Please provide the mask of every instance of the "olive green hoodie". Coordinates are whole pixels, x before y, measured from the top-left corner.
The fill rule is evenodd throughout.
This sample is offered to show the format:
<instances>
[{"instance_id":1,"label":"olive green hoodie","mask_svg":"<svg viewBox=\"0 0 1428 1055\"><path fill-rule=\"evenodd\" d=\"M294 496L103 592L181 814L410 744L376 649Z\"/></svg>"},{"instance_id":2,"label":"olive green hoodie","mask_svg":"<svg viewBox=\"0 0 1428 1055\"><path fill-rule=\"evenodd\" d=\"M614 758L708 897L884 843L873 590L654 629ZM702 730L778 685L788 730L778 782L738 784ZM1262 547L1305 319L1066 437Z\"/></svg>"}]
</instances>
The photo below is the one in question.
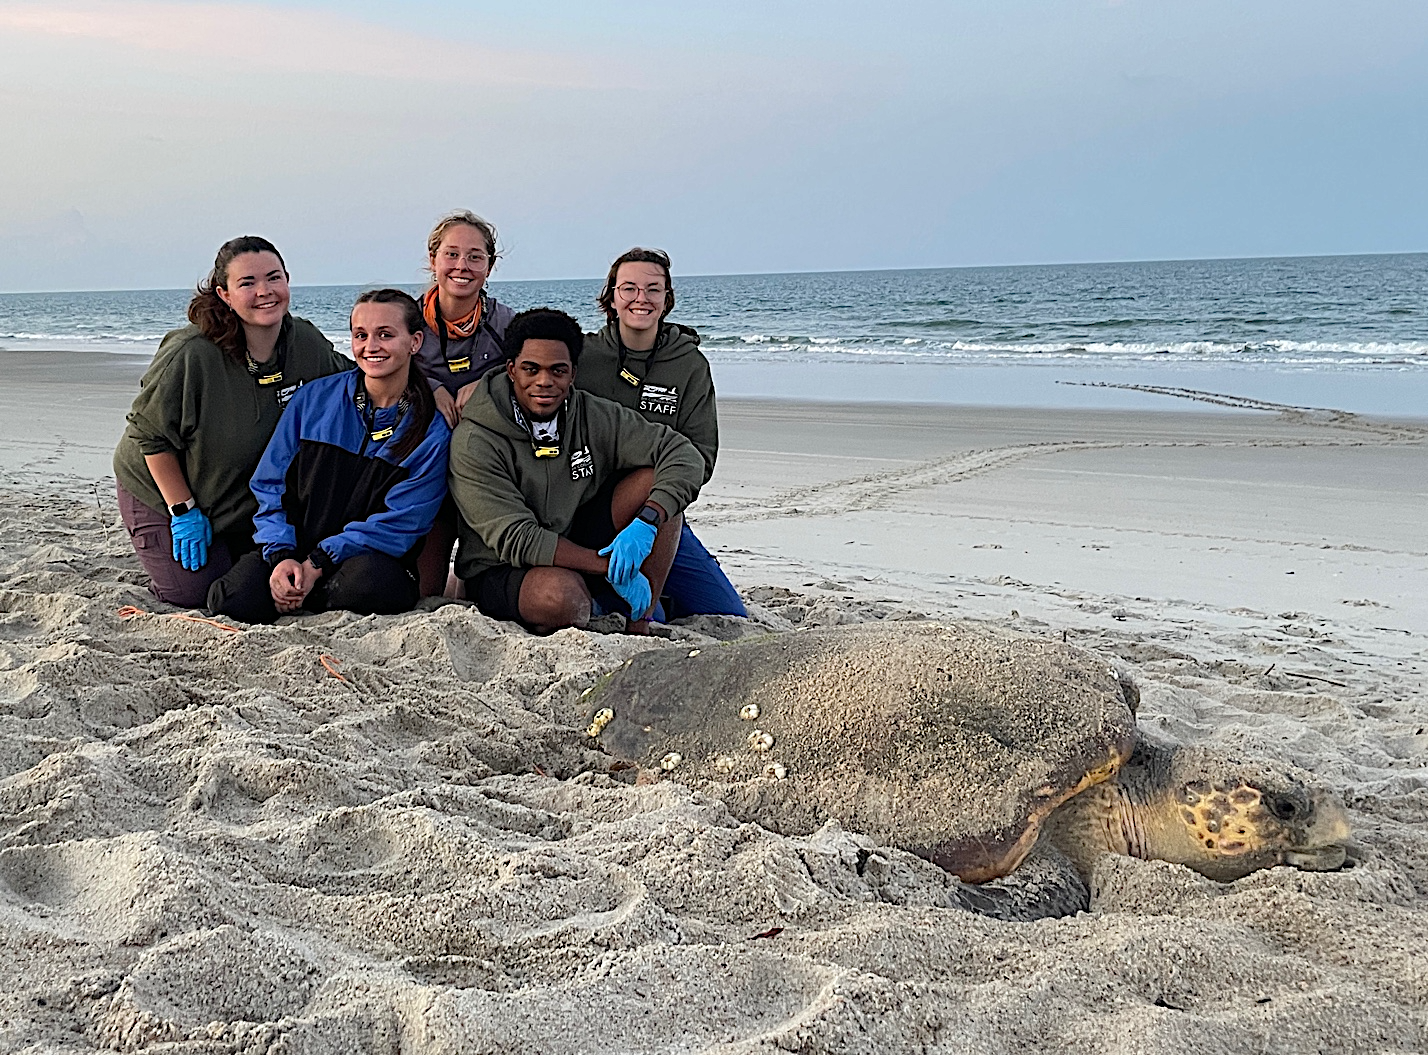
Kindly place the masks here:
<instances>
[{"instance_id":1,"label":"olive green hoodie","mask_svg":"<svg viewBox=\"0 0 1428 1055\"><path fill-rule=\"evenodd\" d=\"M557 456L537 458L531 436L514 416L512 384L504 368L483 377L464 410L463 418L452 434L449 487L461 514L456 571L466 580L495 565L552 566L558 538L570 530L577 508L592 497L611 477L633 469L653 466L655 477L650 499L673 517L697 497L706 466L697 449L683 436L613 402L572 387L560 416L560 444Z\"/></svg>"},{"instance_id":2,"label":"olive green hoodie","mask_svg":"<svg viewBox=\"0 0 1428 1055\"><path fill-rule=\"evenodd\" d=\"M693 329L664 323L654 348L645 352L626 351L624 369L639 380L633 384L621 376L617 323L609 323L596 334L586 334L576 373L575 386L639 412L648 420L666 424L694 443L707 464L701 486L713 474L718 448L718 427L715 394L708 361L699 349L699 336Z\"/></svg>"},{"instance_id":3,"label":"olive green hoodie","mask_svg":"<svg viewBox=\"0 0 1428 1055\"><path fill-rule=\"evenodd\" d=\"M128 417L128 426L114 453L113 466L118 483L150 509L167 514L167 507L144 461L145 454L175 453L200 509L207 515L215 532L242 530L250 534L257 503L248 485L289 397L305 382L354 367L310 322L288 316L284 321L276 348L282 365L281 379L264 383L266 376L255 377L190 324L166 335L143 378Z\"/></svg>"}]
</instances>

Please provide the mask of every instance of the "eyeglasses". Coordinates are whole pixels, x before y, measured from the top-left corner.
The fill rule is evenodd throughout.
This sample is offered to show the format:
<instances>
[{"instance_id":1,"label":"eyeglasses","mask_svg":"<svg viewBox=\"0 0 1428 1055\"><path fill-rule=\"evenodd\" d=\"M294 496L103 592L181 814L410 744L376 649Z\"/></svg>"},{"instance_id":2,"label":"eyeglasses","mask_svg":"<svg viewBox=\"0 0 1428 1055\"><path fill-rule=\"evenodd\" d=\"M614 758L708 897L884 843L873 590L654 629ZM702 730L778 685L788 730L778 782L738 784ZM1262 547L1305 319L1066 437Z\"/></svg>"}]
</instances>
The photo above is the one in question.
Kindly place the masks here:
<instances>
[{"instance_id":1,"label":"eyeglasses","mask_svg":"<svg viewBox=\"0 0 1428 1055\"><path fill-rule=\"evenodd\" d=\"M484 267L489 261L489 257L486 253L472 251L464 257L466 263L475 268ZM462 254L454 250L446 250L442 255L448 261L455 262L463 259Z\"/></svg>"},{"instance_id":2,"label":"eyeglasses","mask_svg":"<svg viewBox=\"0 0 1428 1055\"><path fill-rule=\"evenodd\" d=\"M653 284L642 288L633 283L624 283L615 287L615 292L626 300L634 300L639 293L643 292L648 300L652 302L663 301L667 291L665 285Z\"/></svg>"}]
</instances>

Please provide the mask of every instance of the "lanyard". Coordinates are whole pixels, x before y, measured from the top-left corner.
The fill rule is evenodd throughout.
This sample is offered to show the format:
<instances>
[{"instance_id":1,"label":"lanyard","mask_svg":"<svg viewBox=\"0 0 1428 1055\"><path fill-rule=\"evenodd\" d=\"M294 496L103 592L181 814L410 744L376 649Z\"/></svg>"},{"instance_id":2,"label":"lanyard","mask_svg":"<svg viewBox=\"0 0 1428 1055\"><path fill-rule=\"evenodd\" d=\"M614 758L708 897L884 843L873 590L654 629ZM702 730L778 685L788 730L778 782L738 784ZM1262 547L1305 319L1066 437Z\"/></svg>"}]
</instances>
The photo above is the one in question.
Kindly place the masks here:
<instances>
[{"instance_id":1,"label":"lanyard","mask_svg":"<svg viewBox=\"0 0 1428 1055\"><path fill-rule=\"evenodd\" d=\"M245 349L246 368L259 386L268 386L279 383L283 380L285 365L285 352L280 339L274 350L274 356L269 362L258 364Z\"/></svg>"},{"instance_id":2,"label":"lanyard","mask_svg":"<svg viewBox=\"0 0 1428 1055\"><path fill-rule=\"evenodd\" d=\"M522 428L530 439L534 455L538 459L556 457L561 453L560 442L561 420L566 408L563 403L556 417L556 435L553 443L549 440L537 438L533 426L527 419L517 400L512 396L512 408L516 421Z\"/></svg>"},{"instance_id":3,"label":"lanyard","mask_svg":"<svg viewBox=\"0 0 1428 1055\"><path fill-rule=\"evenodd\" d=\"M393 436L410 408L410 401L405 394L398 401L395 421L388 427L374 431L377 408L372 405L365 388L365 376L359 373L353 399L354 403L362 419L364 428L363 441L358 453L359 457L363 456L369 441L379 443Z\"/></svg>"},{"instance_id":4,"label":"lanyard","mask_svg":"<svg viewBox=\"0 0 1428 1055\"><path fill-rule=\"evenodd\" d=\"M643 381L643 377L636 374L626 366L626 361L629 351L624 344L618 320L613 325L618 347L618 356L617 369L620 378L632 386L639 387ZM647 371L651 359L662 343L667 335L664 326L660 325L655 344L645 354L644 366Z\"/></svg>"},{"instance_id":5,"label":"lanyard","mask_svg":"<svg viewBox=\"0 0 1428 1055\"><path fill-rule=\"evenodd\" d=\"M436 327L442 357L451 373L465 372L471 368L471 354L452 360L448 355L448 336L440 305L440 299L438 295L433 302L437 325ZM479 320L471 335L471 352L475 351L478 338L483 327L489 328L487 296L483 287L479 296Z\"/></svg>"}]
</instances>

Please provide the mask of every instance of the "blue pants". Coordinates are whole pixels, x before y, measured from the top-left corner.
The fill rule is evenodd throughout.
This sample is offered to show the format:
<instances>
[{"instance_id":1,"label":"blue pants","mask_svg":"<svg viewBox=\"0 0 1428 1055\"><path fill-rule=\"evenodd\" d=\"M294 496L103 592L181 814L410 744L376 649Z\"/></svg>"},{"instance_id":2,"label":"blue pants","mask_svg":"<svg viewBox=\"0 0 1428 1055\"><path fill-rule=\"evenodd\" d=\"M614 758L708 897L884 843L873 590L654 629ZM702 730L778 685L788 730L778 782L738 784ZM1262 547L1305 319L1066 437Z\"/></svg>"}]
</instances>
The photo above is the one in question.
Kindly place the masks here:
<instances>
[{"instance_id":1,"label":"blue pants","mask_svg":"<svg viewBox=\"0 0 1428 1055\"><path fill-rule=\"evenodd\" d=\"M744 604L716 560L701 543L686 522L682 528L678 549L665 584L664 593L669 603L662 621L700 614L725 614L743 617L748 616ZM658 620L662 613L656 608L655 616Z\"/></svg>"},{"instance_id":2,"label":"blue pants","mask_svg":"<svg viewBox=\"0 0 1428 1055\"><path fill-rule=\"evenodd\" d=\"M667 610L662 602L657 602L649 618L658 623L698 614L723 614L746 617L747 612L741 599L715 559L696 537L686 521L682 528L678 548L664 587L664 597L669 602ZM600 615L617 611L628 612L628 607L611 589L593 593L594 606L591 614Z\"/></svg>"}]
</instances>

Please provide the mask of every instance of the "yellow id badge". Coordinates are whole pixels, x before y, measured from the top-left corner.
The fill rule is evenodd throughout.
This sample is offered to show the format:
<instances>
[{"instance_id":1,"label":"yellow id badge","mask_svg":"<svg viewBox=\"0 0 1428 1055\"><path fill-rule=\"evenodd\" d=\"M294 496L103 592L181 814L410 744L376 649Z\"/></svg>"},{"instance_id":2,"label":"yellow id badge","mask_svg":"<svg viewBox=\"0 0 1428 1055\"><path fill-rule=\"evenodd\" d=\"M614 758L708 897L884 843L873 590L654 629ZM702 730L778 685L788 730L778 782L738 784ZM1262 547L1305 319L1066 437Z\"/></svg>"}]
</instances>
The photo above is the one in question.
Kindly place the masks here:
<instances>
[{"instance_id":1,"label":"yellow id badge","mask_svg":"<svg viewBox=\"0 0 1428 1055\"><path fill-rule=\"evenodd\" d=\"M466 371L470 369L471 361L469 357L458 359L451 359L447 361L449 371L453 373Z\"/></svg>"},{"instance_id":2,"label":"yellow id badge","mask_svg":"<svg viewBox=\"0 0 1428 1055\"><path fill-rule=\"evenodd\" d=\"M538 458L557 457L560 453L560 446L537 446L534 450L534 456Z\"/></svg>"},{"instance_id":3,"label":"yellow id badge","mask_svg":"<svg viewBox=\"0 0 1428 1055\"><path fill-rule=\"evenodd\" d=\"M375 442L384 440L394 434L394 427L389 427L384 429L373 432L370 435L371 440Z\"/></svg>"},{"instance_id":4,"label":"yellow id badge","mask_svg":"<svg viewBox=\"0 0 1428 1055\"><path fill-rule=\"evenodd\" d=\"M620 373L620 377L632 386L638 386L641 380L627 369L622 369Z\"/></svg>"},{"instance_id":5,"label":"yellow id badge","mask_svg":"<svg viewBox=\"0 0 1428 1055\"><path fill-rule=\"evenodd\" d=\"M258 384L264 386L271 385L280 382L283 377L282 371L276 373L260 376L256 379Z\"/></svg>"}]
</instances>

